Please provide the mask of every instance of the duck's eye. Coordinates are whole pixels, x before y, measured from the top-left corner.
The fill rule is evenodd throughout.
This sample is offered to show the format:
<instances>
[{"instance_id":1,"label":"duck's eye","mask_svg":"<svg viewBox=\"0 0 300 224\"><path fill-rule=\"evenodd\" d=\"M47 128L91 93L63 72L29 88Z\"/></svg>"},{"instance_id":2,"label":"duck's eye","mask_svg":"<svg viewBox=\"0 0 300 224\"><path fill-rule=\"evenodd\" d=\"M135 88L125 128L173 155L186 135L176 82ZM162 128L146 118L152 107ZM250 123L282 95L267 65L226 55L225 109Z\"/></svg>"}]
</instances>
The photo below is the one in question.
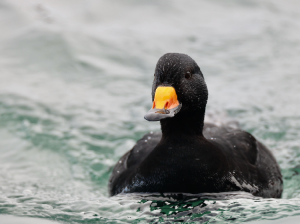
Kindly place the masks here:
<instances>
[{"instance_id":1,"label":"duck's eye","mask_svg":"<svg viewBox=\"0 0 300 224\"><path fill-rule=\"evenodd\" d=\"M188 79L192 78L191 77L191 74L189 72L185 74L185 78Z\"/></svg>"}]
</instances>

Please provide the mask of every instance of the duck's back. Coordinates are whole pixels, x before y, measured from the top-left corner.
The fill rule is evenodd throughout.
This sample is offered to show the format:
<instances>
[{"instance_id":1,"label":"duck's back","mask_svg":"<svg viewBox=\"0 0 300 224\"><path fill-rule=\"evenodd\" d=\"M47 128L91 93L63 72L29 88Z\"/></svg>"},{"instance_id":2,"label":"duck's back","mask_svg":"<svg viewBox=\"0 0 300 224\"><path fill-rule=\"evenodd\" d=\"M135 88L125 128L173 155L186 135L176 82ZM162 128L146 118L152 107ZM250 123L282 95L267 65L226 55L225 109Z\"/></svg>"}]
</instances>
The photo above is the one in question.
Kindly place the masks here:
<instances>
[{"instance_id":1,"label":"duck's back","mask_svg":"<svg viewBox=\"0 0 300 224\"><path fill-rule=\"evenodd\" d=\"M160 132L151 132L144 135L135 145L132 149L122 156L115 166L112 172L111 176L109 180L109 191L110 195L114 195L118 193L126 180L130 176L134 173L139 166L144 160L152 151L157 145L161 139L162 135Z\"/></svg>"},{"instance_id":2,"label":"duck's back","mask_svg":"<svg viewBox=\"0 0 300 224\"><path fill-rule=\"evenodd\" d=\"M282 190L282 183L280 171L275 159L266 147L256 140L253 136L246 132L236 129L224 126L220 127L212 124L206 123L203 129L203 134L210 143L221 150L224 155L224 163L226 167L223 173L224 178L219 176L217 177L216 182L222 182L223 186L215 190L227 191L240 190L250 192L255 195L265 197L280 197ZM149 155L161 140L161 133L156 132L147 134L138 141L136 145L119 160L114 169L109 182L110 195L114 195L121 192L131 192L130 189L126 189L126 184L128 180L132 180L140 166L145 160L149 160ZM165 186L165 191L172 192L172 187ZM185 177L192 174L180 174ZM149 187L145 189L149 192L151 189ZM165 165L163 160L160 166ZM194 165L192 169L198 169ZM199 168L202 162L199 161ZM187 194L192 192L183 192ZM180 179L180 175L176 178ZM169 158L165 158L167 161ZM225 181L227 183L225 187ZM158 189L153 189L155 191Z\"/></svg>"},{"instance_id":3,"label":"duck's back","mask_svg":"<svg viewBox=\"0 0 300 224\"><path fill-rule=\"evenodd\" d=\"M249 192L257 196L277 198L281 197L282 191L282 183L283 185L280 169L274 157L267 147L253 137L250 133L234 128L226 126L218 126L207 123L204 127L203 132L208 141L220 145L227 156L235 173L230 173L230 180L238 186L241 190Z\"/></svg>"}]
</instances>

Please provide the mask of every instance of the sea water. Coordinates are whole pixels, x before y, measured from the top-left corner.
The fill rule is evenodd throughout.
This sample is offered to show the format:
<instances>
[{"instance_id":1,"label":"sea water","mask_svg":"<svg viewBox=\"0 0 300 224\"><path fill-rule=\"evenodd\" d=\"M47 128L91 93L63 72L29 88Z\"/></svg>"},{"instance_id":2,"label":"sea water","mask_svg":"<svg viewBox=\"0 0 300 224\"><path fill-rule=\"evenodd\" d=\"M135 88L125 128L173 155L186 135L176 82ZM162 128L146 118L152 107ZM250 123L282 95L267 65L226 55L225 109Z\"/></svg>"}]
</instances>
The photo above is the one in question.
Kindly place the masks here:
<instances>
[{"instance_id":1,"label":"sea water","mask_svg":"<svg viewBox=\"0 0 300 224\"><path fill-rule=\"evenodd\" d=\"M258 222L295 223L300 217L300 96L299 92L300 74L300 2L291 0L282 1L276 0L216 0L182 1L176 0L78 1L1 0L0 5L0 211L0 223L115 223L176 222L239 223L250 221ZM146 122L142 117L151 107L151 88L155 65L160 56L168 52L187 53L198 63L205 77L209 92L207 112L211 114L219 114L237 122L271 149L279 164L283 175L284 189L282 199L270 199L254 198L243 193L223 199L207 196L177 200L170 196L154 195L121 195L109 198L107 186L110 174L115 163L126 152L147 132L160 130L159 122Z\"/></svg>"}]
</instances>

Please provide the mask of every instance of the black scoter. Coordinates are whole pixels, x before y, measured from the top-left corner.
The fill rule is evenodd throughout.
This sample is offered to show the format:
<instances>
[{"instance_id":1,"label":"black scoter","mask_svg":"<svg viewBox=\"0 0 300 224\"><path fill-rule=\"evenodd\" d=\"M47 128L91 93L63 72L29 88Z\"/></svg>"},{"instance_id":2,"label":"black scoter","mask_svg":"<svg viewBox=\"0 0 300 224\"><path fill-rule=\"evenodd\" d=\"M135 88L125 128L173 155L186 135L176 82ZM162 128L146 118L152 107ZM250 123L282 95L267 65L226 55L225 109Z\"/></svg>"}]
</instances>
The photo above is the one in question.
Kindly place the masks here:
<instances>
[{"instance_id":1,"label":"black scoter","mask_svg":"<svg viewBox=\"0 0 300 224\"><path fill-rule=\"evenodd\" d=\"M212 124L204 123L205 110L208 97L208 90L202 73L196 62L188 55L176 53L167 53L160 58L156 66L152 90L152 96L153 106L145 116L147 121L160 121L162 133L148 133L139 142L118 161L114 168L109 181L109 192L111 196L121 193L143 192L174 193L189 193L193 194L219 192L246 191L256 196L270 198L281 198L283 184L280 169L270 150L249 133L229 126L219 126Z\"/></svg>"}]
</instances>

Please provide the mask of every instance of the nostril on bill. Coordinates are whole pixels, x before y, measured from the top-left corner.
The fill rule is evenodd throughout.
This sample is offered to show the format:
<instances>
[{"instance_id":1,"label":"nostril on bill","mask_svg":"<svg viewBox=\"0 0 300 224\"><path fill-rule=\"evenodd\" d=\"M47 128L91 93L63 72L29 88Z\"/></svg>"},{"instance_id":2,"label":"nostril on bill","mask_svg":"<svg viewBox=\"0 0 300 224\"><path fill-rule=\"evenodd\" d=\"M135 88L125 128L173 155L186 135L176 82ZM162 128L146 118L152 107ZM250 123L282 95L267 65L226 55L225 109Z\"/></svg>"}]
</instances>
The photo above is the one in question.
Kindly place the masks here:
<instances>
[{"instance_id":1,"label":"nostril on bill","mask_svg":"<svg viewBox=\"0 0 300 224\"><path fill-rule=\"evenodd\" d=\"M168 100L165 104L164 109L167 109L169 105L169 104Z\"/></svg>"}]
</instances>

